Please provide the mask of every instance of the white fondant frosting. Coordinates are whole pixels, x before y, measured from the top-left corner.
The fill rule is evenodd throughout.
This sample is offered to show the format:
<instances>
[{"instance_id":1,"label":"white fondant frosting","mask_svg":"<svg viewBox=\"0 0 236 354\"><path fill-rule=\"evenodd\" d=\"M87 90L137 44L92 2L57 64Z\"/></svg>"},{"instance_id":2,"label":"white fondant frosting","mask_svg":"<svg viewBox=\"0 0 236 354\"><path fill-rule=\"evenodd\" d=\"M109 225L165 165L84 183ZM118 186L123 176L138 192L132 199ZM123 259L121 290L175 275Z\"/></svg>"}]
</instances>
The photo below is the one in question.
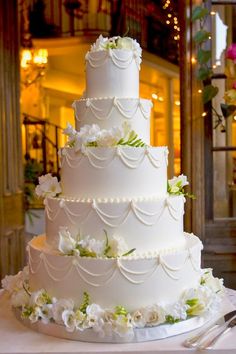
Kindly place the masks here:
<instances>
[{"instance_id":1,"label":"white fondant frosting","mask_svg":"<svg viewBox=\"0 0 236 354\"><path fill-rule=\"evenodd\" d=\"M120 97L131 97L138 98L139 94L139 67L137 64L134 51L129 50L114 49L112 50L107 50L87 53L85 58L86 62L86 97L92 98L95 97L111 97L115 96Z\"/></svg>"},{"instance_id":2,"label":"white fondant frosting","mask_svg":"<svg viewBox=\"0 0 236 354\"><path fill-rule=\"evenodd\" d=\"M145 143L150 144L150 113L152 105L151 101L137 98L122 98L114 97L108 98L90 98L77 100L72 105L75 110L76 122L76 129L79 130L83 125L88 124L90 125L97 124L103 129L110 129L115 126L121 126L125 120L129 121L131 127Z\"/></svg>"},{"instance_id":3,"label":"white fondant frosting","mask_svg":"<svg viewBox=\"0 0 236 354\"><path fill-rule=\"evenodd\" d=\"M180 296L185 289L197 286L200 278L200 254L202 247L200 240L195 236L186 234L186 246L183 250L161 254L149 257L126 257L117 259L113 258L110 259L64 256L48 250L45 246L45 236L39 236L33 239L29 244L30 287L33 291L43 288L53 296L60 298L69 298L73 300L78 304L82 302L84 290L88 292L95 303L99 303L103 307L113 307L119 304L125 304L127 310L131 311L141 307L156 303L162 304L175 302Z\"/></svg>"},{"instance_id":4,"label":"white fondant frosting","mask_svg":"<svg viewBox=\"0 0 236 354\"><path fill-rule=\"evenodd\" d=\"M75 236L79 233L83 236L91 235L95 238L100 240L104 239L104 229L108 233L109 237L116 235L124 238L129 249L135 248L138 254L169 248L183 248L185 245L185 240L183 232L183 218L185 197L181 196L170 196L168 195L162 198L130 199L123 200L119 199L108 199L104 200L98 199L75 199L73 200L61 198L47 198L45 202L46 220L46 235L47 244L56 250L58 247L58 234L61 226L67 227L71 234Z\"/></svg>"},{"instance_id":5,"label":"white fondant frosting","mask_svg":"<svg viewBox=\"0 0 236 354\"><path fill-rule=\"evenodd\" d=\"M62 150L61 167L61 182L63 195L70 197L81 198L126 198L160 196L165 196L167 189L167 166L166 161L167 147L155 147L137 148L122 146L108 148L94 148L88 147L83 153L79 152L75 152L73 148L65 148Z\"/></svg>"}]
</instances>

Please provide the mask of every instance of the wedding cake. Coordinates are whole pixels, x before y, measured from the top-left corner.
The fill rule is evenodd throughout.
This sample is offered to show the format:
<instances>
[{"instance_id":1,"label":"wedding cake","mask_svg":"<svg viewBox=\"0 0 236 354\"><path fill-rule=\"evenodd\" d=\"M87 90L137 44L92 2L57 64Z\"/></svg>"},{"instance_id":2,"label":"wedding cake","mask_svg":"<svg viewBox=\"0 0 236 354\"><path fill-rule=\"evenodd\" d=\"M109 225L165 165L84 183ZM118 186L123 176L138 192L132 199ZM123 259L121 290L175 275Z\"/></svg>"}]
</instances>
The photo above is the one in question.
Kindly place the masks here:
<instances>
[{"instance_id":1,"label":"wedding cake","mask_svg":"<svg viewBox=\"0 0 236 354\"><path fill-rule=\"evenodd\" d=\"M22 318L27 319L32 323L41 322L45 327L53 323L61 325L69 332L78 332L83 341L83 333L92 331L104 338L132 336L136 329L176 323L211 311L218 303L222 282L212 276L211 271L202 271L200 267L202 244L197 236L183 232L183 220L185 197L184 186L189 183L183 175L167 181L168 147L150 147L149 124L151 101L139 97L139 74L141 59L141 49L137 41L127 37L104 38L100 36L86 55L86 90L82 98L73 103L76 119L76 130L69 123L64 132L68 138L66 145L59 152L61 164L61 182L49 174L39 178L39 184L36 188L37 195L44 198L46 221L46 234L35 237L27 244L29 267L14 277L8 276L3 281L3 286L10 292L13 306L20 309Z\"/></svg>"}]
</instances>

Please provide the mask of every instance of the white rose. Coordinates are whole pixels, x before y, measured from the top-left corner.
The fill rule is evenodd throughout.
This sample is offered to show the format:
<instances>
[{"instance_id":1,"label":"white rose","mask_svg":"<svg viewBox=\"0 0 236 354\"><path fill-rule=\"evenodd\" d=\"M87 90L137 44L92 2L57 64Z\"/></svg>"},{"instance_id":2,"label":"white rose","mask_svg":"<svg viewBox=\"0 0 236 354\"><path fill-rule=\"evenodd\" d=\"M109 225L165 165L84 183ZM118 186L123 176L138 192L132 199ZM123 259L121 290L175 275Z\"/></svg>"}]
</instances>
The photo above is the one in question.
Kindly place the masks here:
<instances>
[{"instance_id":1,"label":"white rose","mask_svg":"<svg viewBox=\"0 0 236 354\"><path fill-rule=\"evenodd\" d=\"M144 309L143 310L143 314L147 325L150 326L156 326L166 321L166 314L163 308L157 305L152 305L154 306L150 306Z\"/></svg>"},{"instance_id":2,"label":"white rose","mask_svg":"<svg viewBox=\"0 0 236 354\"><path fill-rule=\"evenodd\" d=\"M52 312L53 318L55 321L55 322L60 324L63 323L62 318L62 314L64 310L73 310L74 306L74 302L72 300L66 299L60 299L53 304L52 308Z\"/></svg>"},{"instance_id":3,"label":"white rose","mask_svg":"<svg viewBox=\"0 0 236 354\"><path fill-rule=\"evenodd\" d=\"M133 45L133 39L129 37L119 37L117 40L117 49L120 49L133 50L134 46Z\"/></svg>"},{"instance_id":4,"label":"white rose","mask_svg":"<svg viewBox=\"0 0 236 354\"><path fill-rule=\"evenodd\" d=\"M2 288L9 292L10 294L14 292L15 291L17 291L23 287L23 283L27 282L29 277L29 267L27 266L25 267L24 267L22 271L19 272L15 275L8 275L3 278L1 282Z\"/></svg>"},{"instance_id":5,"label":"white rose","mask_svg":"<svg viewBox=\"0 0 236 354\"><path fill-rule=\"evenodd\" d=\"M73 126L69 123L67 121L67 127L63 130L63 134L67 135L72 138L76 135L77 132L76 131Z\"/></svg>"},{"instance_id":6,"label":"white rose","mask_svg":"<svg viewBox=\"0 0 236 354\"><path fill-rule=\"evenodd\" d=\"M131 316L132 320L132 322L135 327L142 328L146 325L146 321L142 310L138 310L134 312L133 312Z\"/></svg>"},{"instance_id":7,"label":"white rose","mask_svg":"<svg viewBox=\"0 0 236 354\"><path fill-rule=\"evenodd\" d=\"M59 230L59 238L58 247L59 251L63 253L64 254L69 254L76 248L77 242L71 235L71 234L67 228L68 227L60 227Z\"/></svg>"}]
</instances>

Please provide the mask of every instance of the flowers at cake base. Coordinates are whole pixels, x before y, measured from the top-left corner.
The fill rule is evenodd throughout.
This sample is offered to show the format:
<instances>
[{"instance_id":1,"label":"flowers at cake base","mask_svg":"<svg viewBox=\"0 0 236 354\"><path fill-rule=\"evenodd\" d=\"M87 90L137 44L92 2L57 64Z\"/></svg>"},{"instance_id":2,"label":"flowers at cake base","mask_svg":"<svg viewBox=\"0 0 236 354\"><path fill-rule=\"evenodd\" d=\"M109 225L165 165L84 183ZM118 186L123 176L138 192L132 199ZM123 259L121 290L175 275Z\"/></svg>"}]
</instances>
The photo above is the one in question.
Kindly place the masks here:
<instances>
[{"instance_id":1,"label":"flowers at cake base","mask_svg":"<svg viewBox=\"0 0 236 354\"><path fill-rule=\"evenodd\" d=\"M2 281L2 287L10 293L12 301L12 306L18 308L21 312L22 318L27 319L33 324L40 320L45 324L52 322L57 324L64 325L67 331L72 332L77 330L82 331L88 329L92 329L101 336L108 337L115 334L121 337L133 337L135 328L151 327L166 323L173 324L182 320L195 316L203 316L218 310L221 301L224 288L221 279L214 278L211 269L206 269L203 273L199 285L185 291L176 303L163 305L155 304L129 312L125 307L120 305L113 308L103 308L98 304L90 302L90 297L88 293L84 291L82 302L78 306L72 299L58 299L51 296L44 288L34 292L31 292L28 285L28 270L24 268L24 271L19 273L15 276L7 276ZM17 297L17 301L12 300Z\"/></svg>"},{"instance_id":2,"label":"flowers at cake base","mask_svg":"<svg viewBox=\"0 0 236 354\"><path fill-rule=\"evenodd\" d=\"M104 229L105 236L105 240L99 240L92 238L88 235L82 238L78 235L75 237L72 236L69 230L65 227L60 227L59 231L59 235L58 250L63 254L72 256L89 257L95 258L99 257L114 258L124 256L128 256L136 250L134 248L130 250L122 237L114 236L109 239L106 231Z\"/></svg>"},{"instance_id":3,"label":"flowers at cake base","mask_svg":"<svg viewBox=\"0 0 236 354\"><path fill-rule=\"evenodd\" d=\"M45 198L48 197L54 197L60 194L62 190L59 182L58 181L57 177L54 177L49 173L45 175L40 176L38 180L39 180L39 184L36 186L35 191L36 195L39 197Z\"/></svg>"}]
</instances>

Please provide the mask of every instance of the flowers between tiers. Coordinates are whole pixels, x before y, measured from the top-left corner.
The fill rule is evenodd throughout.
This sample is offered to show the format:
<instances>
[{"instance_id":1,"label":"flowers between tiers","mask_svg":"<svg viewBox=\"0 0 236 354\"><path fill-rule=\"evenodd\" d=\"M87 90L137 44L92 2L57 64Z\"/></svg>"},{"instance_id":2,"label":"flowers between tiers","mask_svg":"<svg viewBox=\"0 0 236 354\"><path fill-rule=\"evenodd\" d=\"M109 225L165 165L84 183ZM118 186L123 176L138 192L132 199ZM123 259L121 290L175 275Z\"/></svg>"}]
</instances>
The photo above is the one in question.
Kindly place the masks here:
<instances>
[{"instance_id":1,"label":"flowers between tiers","mask_svg":"<svg viewBox=\"0 0 236 354\"><path fill-rule=\"evenodd\" d=\"M155 326L164 323L168 323L172 324L186 319L192 316L203 316L207 313L216 311L224 293L223 280L213 277L211 269L204 269L199 285L195 288L192 288L185 291L176 303L164 305L160 304L152 304L149 306L140 308L130 313L123 305L119 305L111 309L102 308L99 304L91 303L89 294L85 292L83 302L77 307L72 299L58 299L49 294L44 288L34 292L31 292L28 281L28 267L25 268L15 276L6 276L2 281L2 285L5 290L9 292L12 306L20 309L22 318L28 318L33 323L41 320L45 324L52 322L65 326L68 331L72 332L76 330L83 331L90 328L97 332L102 336L111 336L114 332L121 337L132 336L134 328L139 328Z\"/></svg>"}]
</instances>

